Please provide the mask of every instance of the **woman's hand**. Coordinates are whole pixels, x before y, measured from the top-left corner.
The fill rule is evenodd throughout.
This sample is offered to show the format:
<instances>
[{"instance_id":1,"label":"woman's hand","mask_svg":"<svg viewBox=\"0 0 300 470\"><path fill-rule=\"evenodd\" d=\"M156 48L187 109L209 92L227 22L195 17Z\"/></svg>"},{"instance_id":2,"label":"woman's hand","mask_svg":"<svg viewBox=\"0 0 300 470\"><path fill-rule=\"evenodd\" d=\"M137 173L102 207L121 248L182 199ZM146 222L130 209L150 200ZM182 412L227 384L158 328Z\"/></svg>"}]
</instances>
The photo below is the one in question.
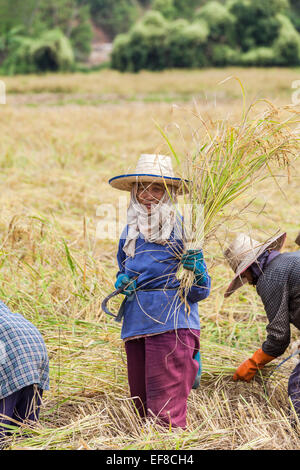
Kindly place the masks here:
<instances>
[{"instance_id":1,"label":"woman's hand","mask_svg":"<svg viewBox=\"0 0 300 470\"><path fill-rule=\"evenodd\" d=\"M260 348L254 353L252 357L243 362L238 368L235 373L233 377L234 382L239 380L249 382L253 379L258 370L262 369L266 364L275 359L276 358L267 354Z\"/></svg>"},{"instance_id":2,"label":"woman's hand","mask_svg":"<svg viewBox=\"0 0 300 470\"><path fill-rule=\"evenodd\" d=\"M195 276L195 281L198 286L205 285L207 280L207 276L208 276L205 262L203 256L202 250L187 250L187 252L182 256L181 261L184 268L189 270L193 272Z\"/></svg>"},{"instance_id":3,"label":"woman's hand","mask_svg":"<svg viewBox=\"0 0 300 470\"><path fill-rule=\"evenodd\" d=\"M128 275L124 274L119 274L116 281L115 286L116 289L124 288L121 293L127 296L129 296L135 292L136 288L136 280L129 277Z\"/></svg>"}]
</instances>

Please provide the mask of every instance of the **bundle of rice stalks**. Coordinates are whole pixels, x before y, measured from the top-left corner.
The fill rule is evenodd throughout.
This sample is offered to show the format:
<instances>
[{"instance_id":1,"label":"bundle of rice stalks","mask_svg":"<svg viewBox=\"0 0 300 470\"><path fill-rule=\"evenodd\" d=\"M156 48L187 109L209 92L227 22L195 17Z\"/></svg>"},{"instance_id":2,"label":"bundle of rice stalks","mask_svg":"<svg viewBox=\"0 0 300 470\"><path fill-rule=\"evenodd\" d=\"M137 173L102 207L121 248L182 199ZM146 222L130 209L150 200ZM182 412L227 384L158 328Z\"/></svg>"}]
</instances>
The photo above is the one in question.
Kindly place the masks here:
<instances>
[{"instance_id":1,"label":"bundle of rice stalks","mask_svg":"<svg viewBox=\"0 0 300 470\"><path fill-rule=\"evenodd\" d=\"M193 131L192 145L187 154L181 158L165 131L159 128L179 166L180 172L188 182L184 192L184 210L184 216L188 215L188 223L184 222L185 238L185 251L202 249L207 240L215 234L218 228L233 217L237 217L238 213L233 203L249 192L253 185L269 177L276 179L286 174L290 177L290 169L292 162L299 154L299 136L294 128L298 121L290 114L298 112L287 107L278 109L271 103L266 100L258 100L243 111L240 122L231 123L227 120L214 121L206 122L197 110L191 112L200 125L200 130ZM182 292L191 287L194 280L193 272L184 270L180 275ZM265 103L268 107L262 112L256 112L257 104ZM277 175L273 172L280 170Z\"/></svg>"}]
</instances>

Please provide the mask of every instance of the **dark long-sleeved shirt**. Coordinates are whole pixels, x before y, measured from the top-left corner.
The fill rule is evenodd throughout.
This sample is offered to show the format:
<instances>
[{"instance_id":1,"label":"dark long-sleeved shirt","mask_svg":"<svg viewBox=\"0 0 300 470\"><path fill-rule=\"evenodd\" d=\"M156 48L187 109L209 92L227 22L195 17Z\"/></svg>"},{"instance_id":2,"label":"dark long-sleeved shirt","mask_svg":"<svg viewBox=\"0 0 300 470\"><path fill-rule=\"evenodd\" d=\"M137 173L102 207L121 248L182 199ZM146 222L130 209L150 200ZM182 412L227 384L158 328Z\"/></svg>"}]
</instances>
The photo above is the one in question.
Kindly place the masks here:
<instances>
[{"instance_id":1,"label":"dark long-sleeved shirt","mask_svg":"<svg viewBox=\"0 0 300 470\"><path fill-rule=\"evenodd\" d=\"M300 250L299 252L283 253L277 256L265 269L263 273L259 278L256 287L264 305L267 316L269 322L267 326L267 337L262 346L263 351L272 356L277 357L284 353L290 342L290 324L292 324L300 330Z\"/></svg>"}]
</instances>

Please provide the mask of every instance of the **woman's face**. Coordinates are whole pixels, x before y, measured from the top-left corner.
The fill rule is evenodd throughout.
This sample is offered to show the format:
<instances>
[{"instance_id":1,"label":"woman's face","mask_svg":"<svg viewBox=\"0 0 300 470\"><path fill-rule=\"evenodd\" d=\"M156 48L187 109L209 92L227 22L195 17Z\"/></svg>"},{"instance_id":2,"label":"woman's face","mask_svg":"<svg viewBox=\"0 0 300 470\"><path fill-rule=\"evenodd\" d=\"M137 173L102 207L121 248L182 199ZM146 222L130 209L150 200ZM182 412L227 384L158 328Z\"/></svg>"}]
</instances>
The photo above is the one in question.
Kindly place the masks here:
<instances>
[{"instance_id":1,"label":"woman's face","mask_svg":"<svg viewBox=\"0 0 300 470\"><path fill-rule=\"evenodd\" d=\"M159 203L164 194L166 190L165 186L163 184L155 183L139 183L138 185L137 192L136 196L139 203L144 205L147 209L148 213L152 212L151 211L151 205Z\"/></svg>"}]
</instances>

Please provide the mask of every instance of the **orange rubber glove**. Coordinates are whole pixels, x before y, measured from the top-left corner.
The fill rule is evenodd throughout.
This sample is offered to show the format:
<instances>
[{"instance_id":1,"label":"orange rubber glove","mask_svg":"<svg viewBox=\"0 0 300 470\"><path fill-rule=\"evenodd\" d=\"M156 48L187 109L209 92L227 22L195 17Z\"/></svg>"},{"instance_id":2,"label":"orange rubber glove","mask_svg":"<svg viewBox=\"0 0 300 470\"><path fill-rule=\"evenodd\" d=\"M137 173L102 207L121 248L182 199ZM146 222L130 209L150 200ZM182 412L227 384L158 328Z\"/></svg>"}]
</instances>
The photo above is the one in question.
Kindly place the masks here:
<instances>
[{"instance_id":1,"label":"orange rubber glove","mask_svg":"<svg viewBox=\"0 0 300 470\"><path fill-rule=\"evenodd\" d=\"M232 379L236 381L241 380L248 382L253 378L258 370L263 368L266 364L276 358L263 352L263 351L260 347L253 355L250 359L248 359L241 364L236 371Z\"/></svg>"}]
</instances>

